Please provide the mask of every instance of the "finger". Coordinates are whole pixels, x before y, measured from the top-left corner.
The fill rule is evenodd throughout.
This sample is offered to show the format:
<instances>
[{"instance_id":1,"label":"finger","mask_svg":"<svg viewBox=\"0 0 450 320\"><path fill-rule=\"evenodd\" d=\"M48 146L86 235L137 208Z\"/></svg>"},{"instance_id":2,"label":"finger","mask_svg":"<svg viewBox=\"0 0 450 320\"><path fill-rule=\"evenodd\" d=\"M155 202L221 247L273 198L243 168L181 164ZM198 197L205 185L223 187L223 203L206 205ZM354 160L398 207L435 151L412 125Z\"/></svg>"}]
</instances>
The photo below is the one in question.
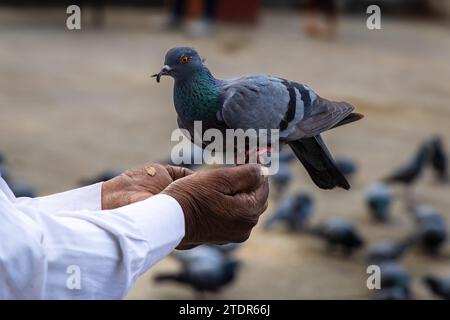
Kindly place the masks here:
<instances>
[{"instance_id":1,"label":"finger","mask_svg":"<svg viewBox=\"0 0 450 320\"><path fill-rule=\"evenodd\" d=\"M236 205L242 208L248 208L247 213L248 211L249 217L253 218L260 215L267 209L268 203L269 188L269 184L266 180L260 187L248 193L240 193L233 196L234 201L236 201Z\"/></svg>"},{"instance_id":2,"label":"finger","mask_svg":"<svg viewBox=\"0 0 450 320\"><path fill-rule=\"evenodd\" d=\"M269 190L269 185L268 181L265 181L255 192L254 194L255 200L258 205L258 208L261 208L261 211L258 213L261 214L267 209Z\"/></svg>"},{"instance_id":3,"label":"finger","mask_svg":"<svg viewBox=\"0 0 450 320\"><path fill-rule=\"evenodd\" d=\"M174 181L184 177L192 174L195 172L187 168L183 167L168 165L164 166L171 177Z\"/></svg>"},{"instance_id":4,"label":"finger","mask_svg":"<svg viewBox=\"0 0 450 320\"><path fill-rule=\"evenodd\" d=\"M233 195L234 194L244 192L249 192L256 189L263 184L266 180L265 176L262 176L261 165L257 164L246 164L240 166L217 169L215 170L215 174L219 175L220 177L219 181L223 182L222 191L225 193Z\"/></svg>"}]
</instances>

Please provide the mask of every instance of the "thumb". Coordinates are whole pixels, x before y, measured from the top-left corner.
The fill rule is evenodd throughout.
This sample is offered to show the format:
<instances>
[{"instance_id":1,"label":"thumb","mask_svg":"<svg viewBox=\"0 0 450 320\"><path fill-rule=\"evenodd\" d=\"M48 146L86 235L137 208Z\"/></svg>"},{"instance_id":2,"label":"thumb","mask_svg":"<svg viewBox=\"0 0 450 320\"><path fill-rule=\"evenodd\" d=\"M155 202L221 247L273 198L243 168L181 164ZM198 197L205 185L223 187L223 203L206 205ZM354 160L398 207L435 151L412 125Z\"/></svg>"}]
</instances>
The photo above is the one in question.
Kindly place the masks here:
<instances>
[{"instance_id":1,"label":"thumb","mask_svg":"<svg viewBox=\"0 0 450 320\"><path fill-rule=\"evenodd\" d=\"M177 180L186 176L190 175L195 172L185 167L176 166L166 165L165 167L167 171L171 177L173 181Z\"/></svg>"},{"instance_id":2,"label":"thumb","mask_svg":"<svg viewBox=\"0 0 450 320\"><path fill-rule=\"evenodd\" d=\"M266 180L266 176L263 175L262 166L258 164L246 164L240 166L217 169L217 174L221 175L222 181L226 182L225 183L225 190L222 191L227 194L233 195L237 193L250 192L256 189L263 184Z\"/></svg>"}]
</instances>

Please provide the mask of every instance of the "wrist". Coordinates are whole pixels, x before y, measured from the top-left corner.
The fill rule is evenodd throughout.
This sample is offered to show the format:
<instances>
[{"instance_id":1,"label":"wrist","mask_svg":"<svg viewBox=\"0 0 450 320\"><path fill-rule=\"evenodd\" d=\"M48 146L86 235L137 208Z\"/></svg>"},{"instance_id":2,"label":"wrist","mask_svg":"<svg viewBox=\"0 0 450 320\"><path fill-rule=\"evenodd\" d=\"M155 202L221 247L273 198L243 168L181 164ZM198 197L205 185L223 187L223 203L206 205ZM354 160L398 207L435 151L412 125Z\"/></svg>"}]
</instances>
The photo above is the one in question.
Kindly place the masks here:
<instances>
[{"instance_id":1,"label":"wrist","mask_svg":"<svg viewBox=\"0 0 450 320\"><path fill-rule=\"evenodd\" d=\"M196 213L197 211L190 196L186 193L173 190L165 190L161 193L167 195L176 200L182 209L184 217L185 225L185 235L184 237L176 249L187 249L196 245L195 237L197 224L196 219Z\"/></svg>"},{"instance_id":2,"label":"wrist","mask_svg":"<svg viewBox=\"0 0 450 320\"><path fill-rule=\"evenodd\" d=\"M101 199L101 206L102 210L108 210L118 208L131 203L129 196L127 200L126 192L121 191L118 180L119 179L115 178L110 180L103 182L102 186Z\"/></svg>"}]
</instances>

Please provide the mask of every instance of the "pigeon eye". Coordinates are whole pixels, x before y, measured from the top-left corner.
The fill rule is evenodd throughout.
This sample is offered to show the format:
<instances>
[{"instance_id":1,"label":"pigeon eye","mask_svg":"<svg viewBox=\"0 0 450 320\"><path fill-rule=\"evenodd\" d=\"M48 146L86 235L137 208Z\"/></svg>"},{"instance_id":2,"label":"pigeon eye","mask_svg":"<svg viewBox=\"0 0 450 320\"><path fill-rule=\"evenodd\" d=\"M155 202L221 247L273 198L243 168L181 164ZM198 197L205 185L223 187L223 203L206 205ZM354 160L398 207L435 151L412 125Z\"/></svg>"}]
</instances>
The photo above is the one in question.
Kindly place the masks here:
<instances>
[{"instance_id":1,"label":"pigeon eye","mask_svg":"<svg viewBox=\"0 0 450 320\"><path fill-rule=\"evenodd\" d=\"M185 55L184 55L180 58L180 62L183 64L185 64L189 61L189 57Z\"/></svg>"}]
</instances>

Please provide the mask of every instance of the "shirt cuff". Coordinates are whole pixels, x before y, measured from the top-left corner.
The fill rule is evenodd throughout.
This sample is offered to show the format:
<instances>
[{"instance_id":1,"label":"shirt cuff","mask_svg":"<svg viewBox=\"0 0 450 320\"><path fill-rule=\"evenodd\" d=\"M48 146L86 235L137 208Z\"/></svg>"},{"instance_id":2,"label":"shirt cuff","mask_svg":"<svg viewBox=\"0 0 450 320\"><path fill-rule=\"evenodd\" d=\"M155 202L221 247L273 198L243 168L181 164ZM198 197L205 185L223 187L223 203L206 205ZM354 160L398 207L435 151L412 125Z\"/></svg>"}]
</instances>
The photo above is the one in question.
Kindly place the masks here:
<instances>
[{"instance_id":1,"label":"shirt cuff","mask_svg":"<svg viewBox=\"0 0 450 320\"><path fill-rule=\"evenodd\" d=\"M183 211L181 206L173 197L163 194L159 194L142 201L119 208L111 210L111 215L116 211L121 213L132 219L149 245L149 256L145 265L144 269L146 269L167 255L176 248L183 238L185 234L185 220Z\"/></svg>"},{"instance_id":2,"label":"shirt cuff","mask_svg":"<svg viewBox=\"0 0 450 320\"><path fill-rule=\"evenodd\" d=\"M133 211L131 216L137 223L146 239L152 239L159 236L164 237L170 234L181 241L185 234L185 222L184 215L181 205L172 197L164 194L160 194L151 197L145 200L127 206L128 209Z\"/></svg>"}]
</instances>

